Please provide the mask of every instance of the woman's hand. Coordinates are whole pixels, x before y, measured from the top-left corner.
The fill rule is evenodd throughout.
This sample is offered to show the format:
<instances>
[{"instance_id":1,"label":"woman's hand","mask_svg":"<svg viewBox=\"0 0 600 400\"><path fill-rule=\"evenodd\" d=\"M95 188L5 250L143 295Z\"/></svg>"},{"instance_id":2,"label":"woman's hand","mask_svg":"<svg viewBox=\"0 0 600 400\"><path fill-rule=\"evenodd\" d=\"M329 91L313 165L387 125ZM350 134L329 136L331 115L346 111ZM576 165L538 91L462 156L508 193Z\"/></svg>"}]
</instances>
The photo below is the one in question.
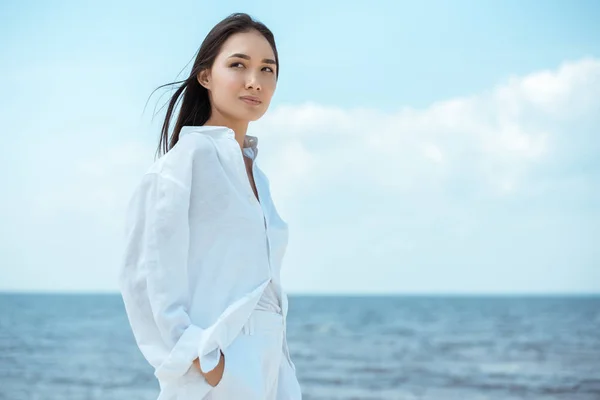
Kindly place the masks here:
<instances>
[{"instance_id":1,"label":"woman's hand","mask_svg":"<svg viewBox=\"0 0 600 400\"><path fill-rule=\"evenodd\" d=\"M199 358L195 359L194 362L199 371L205 378L209 384L214 387L219 383L222 377L224 369L224 365L225 361L223 352L220 350L220 358L219 362L216 367L212 370L207 372L203 372L200 368Z\"/></svg>"}]
</instances>

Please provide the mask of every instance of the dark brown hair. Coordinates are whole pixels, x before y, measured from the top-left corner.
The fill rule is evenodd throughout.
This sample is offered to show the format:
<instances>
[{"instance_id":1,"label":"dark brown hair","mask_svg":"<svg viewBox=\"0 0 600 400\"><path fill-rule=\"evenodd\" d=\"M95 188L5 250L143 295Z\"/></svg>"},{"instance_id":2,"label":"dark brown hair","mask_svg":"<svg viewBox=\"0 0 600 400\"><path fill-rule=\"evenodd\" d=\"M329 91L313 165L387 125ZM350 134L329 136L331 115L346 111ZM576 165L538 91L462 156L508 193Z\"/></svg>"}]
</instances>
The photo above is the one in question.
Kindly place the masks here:
<instances>
[{"instance_id":1,"label":"dark brown hair","mask_svg":"<svg viewBox=\"0 0 600 400\"><path fill-rule=\"evenodd\" d=\"M246 13L233 13L212 28L202 43L198 51L192 68L189 77L182 81L174 82L159 86L155 91L165 86L181 84L170 99L164 122L161 131L160 139L156 155L162 155L169 151L178 141L182 126L199 126L204 125L211 115L211 107L207 89L200 85L196 78L200 71L211 68L224 42L233 34L256 31L263 35L272 47L277 65L276 72L276 78L279 74L279 63L278 54L273 34L264 24L254 19ZM174 110L182 93L183 99L172 134L169 141L169 129Z\"/></svg>"}]
</instances>

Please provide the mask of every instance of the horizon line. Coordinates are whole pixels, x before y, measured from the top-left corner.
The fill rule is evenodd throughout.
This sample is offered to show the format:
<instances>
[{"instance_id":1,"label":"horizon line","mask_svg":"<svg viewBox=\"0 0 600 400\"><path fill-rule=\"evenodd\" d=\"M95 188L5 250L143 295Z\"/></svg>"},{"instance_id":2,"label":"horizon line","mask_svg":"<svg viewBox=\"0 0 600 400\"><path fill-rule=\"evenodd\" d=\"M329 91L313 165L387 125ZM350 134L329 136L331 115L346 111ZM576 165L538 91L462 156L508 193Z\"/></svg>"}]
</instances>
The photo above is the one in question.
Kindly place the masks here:
<instances>
[{"instance_id":1,"label":"horizon line","mask_svg":"<svg viewBox=\"0 0 600 400\"><path fill-rule=\"evenodd\" d=\"M600 297L600 291L596 292L492 292L295 292L297 291L290 292L286 291L286 294L291 297ZM120 291L61 291L39 290L0 290L0 295L88 295L92 296L97 295L121 295Z\"/></svg>"}]
</instances>

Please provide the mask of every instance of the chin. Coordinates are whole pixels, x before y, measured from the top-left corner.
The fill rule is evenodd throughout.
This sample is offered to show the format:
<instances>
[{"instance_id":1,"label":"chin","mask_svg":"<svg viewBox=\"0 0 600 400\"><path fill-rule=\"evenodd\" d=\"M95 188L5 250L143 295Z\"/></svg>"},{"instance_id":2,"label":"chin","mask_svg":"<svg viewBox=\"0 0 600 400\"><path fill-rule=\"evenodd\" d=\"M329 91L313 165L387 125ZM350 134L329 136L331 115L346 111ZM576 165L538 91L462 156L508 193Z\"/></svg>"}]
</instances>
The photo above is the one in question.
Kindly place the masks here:
<instances>
[{"instance_id":1,"label":"chin","mask_svg":"<svg viewBox=\"0 0 600 400\"><path fill-rule=\"evenodd\" d=\"M254 112L248 112L248 111L239 114L239 119L241 119L251 121L255 121L259 119L265 114L266 110L257 110Z\"/></svg>"},{"instance_id":2,"label":"chin","mask_svg":"<svg viewBox=\"0 0 600 400\"><path fill-rule=\"evenodd\" d=\"M264 114L265 113L258 115L253 117L248 120L250 121L256 121L260 119Z\"/></svg>"}]
</instances>

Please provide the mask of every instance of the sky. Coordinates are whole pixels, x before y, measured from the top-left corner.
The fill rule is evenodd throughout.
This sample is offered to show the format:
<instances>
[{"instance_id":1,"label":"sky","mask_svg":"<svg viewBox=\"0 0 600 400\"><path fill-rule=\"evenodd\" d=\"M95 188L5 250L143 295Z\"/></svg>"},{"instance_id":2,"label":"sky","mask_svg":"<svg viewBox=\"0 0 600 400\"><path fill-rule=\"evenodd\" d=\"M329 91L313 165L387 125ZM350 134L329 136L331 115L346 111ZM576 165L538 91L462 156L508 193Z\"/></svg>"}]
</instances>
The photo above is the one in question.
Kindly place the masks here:
<instances>
[{"instance_id":1,"label":"sky","mask_svg":"<svg viewBox=\"0 0 600 400\"><path fill-rule=\"evenodd\" d=\"M100 1L1 1L0 6L0 115L3 150L0 167L4 189L0 198L0 292L115 292L123 242L125 205L135 185L153 161L168 90L151 92L162 84L185 78L197 49L212 26L232 12L246 12L266 24L276 36L281 68L276 94L265 117L250 125L248 133L259 137L260 165L269 177L274 201L290 229L290 240L282 271L283 282L290 294L600 294L600 23L600 4L595 1L343 1L297 3L274 1L153 1Z\"/></svg>"}]
</instances>

